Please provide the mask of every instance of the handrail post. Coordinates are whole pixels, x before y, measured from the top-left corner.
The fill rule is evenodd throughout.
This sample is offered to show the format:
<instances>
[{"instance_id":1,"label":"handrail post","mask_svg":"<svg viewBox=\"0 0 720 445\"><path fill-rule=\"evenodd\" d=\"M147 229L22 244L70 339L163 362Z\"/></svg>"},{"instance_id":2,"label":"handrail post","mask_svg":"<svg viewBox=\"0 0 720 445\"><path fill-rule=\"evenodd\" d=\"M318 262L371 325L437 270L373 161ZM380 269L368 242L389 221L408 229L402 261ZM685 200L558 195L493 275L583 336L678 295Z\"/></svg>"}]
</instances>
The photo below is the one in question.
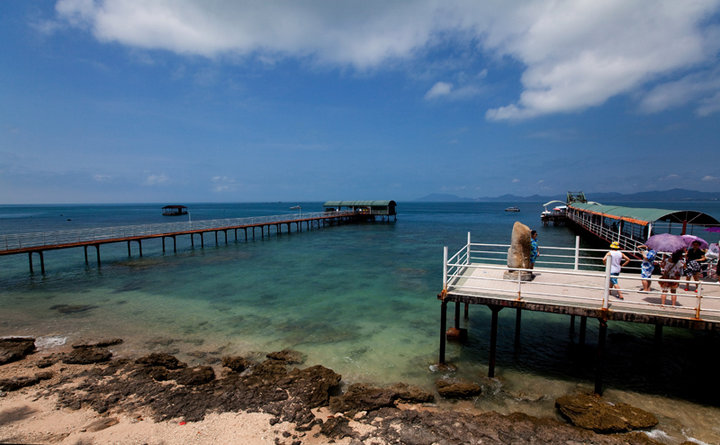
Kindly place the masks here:
<instances>
[{"instance_id":1,"label":"handrail post","mask_svg":"<svg viewBox=\"0 0 720 445\"><path fill-rule=\"evenodd\" d=\"M700 319L701 306L702 296L702 286L703 282L702 281L698 281L697 289L697 303L695 317L696 319Z\"/></svg>"},{"instance_id":2,"label":"handrail post","mask_svg":"<svg viewBox=\"0 0 720 445\"><path fill-rule=\"evenodd\" d=\"M521 281L522 274L524 271L519 270L517 271L518 281L518 290L517 292L518 296L517 300L521 300L521 289L522 279Z\"/></svg>"},{"instance_id":3,"label":"handrail post","mask_svg":"<svg viewBox=\"0 0 720 445\"><path fill-rule=\"evenodd\" d=\"M575 248L574 269L575 271L579 270L579 256L580 240L580 236L576 236Z\"/></svg>"},{"instance_id":4,"label":"handrail post","mask_svg":"<svg viewBox=\"0 0 720 445\"><path fill-rule=\"evenodd\" d=\"M447 291L448 271L448 247L444 245L443 252L443 291Z\"/></svg>"},{"instance_id":5,"label":"handrail post","mask_svg":"<svg viewBox=\"0 0 720 445\"><path fill-rule=\"evenodd\" d=\"M606 261L605 279L604 290L602 309L608 309L609 301L610 288L611 264L610 257Z\"/></svg>"},{"instance_id":6,"label":"handrail post","mask_svg":"<svg viewBox=\"0 0 720 445\"><path fill-rule=\"evenodd\" d=\"M467 249L466 260L466 264L470 265L471 239L471 232L468 231L467 236Z\"/></svg>"}]
</instances>

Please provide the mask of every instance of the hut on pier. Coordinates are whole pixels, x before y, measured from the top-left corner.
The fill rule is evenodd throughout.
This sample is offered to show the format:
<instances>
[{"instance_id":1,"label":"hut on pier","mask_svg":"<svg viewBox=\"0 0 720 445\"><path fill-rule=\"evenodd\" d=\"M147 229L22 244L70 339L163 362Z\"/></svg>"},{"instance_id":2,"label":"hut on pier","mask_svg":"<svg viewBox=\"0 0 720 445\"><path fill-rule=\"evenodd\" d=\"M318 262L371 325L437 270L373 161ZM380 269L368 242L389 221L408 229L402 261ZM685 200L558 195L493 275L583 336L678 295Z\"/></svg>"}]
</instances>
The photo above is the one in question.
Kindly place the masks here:
<instances>
[{"instance_id":1,"label":"hut on pier","mask_svg":"<svg viewBox=\"0 0 720 445\"><path fill-rule=\"evenodd\" d=\"M396 221L396 209L397 203L392 200L376 200L372 201L328 201L323 204L324 212L351 211L359 215L367 215L369 219L375 220L376 216L388 221L391 215Z\"/></svg>"}]
</instances>

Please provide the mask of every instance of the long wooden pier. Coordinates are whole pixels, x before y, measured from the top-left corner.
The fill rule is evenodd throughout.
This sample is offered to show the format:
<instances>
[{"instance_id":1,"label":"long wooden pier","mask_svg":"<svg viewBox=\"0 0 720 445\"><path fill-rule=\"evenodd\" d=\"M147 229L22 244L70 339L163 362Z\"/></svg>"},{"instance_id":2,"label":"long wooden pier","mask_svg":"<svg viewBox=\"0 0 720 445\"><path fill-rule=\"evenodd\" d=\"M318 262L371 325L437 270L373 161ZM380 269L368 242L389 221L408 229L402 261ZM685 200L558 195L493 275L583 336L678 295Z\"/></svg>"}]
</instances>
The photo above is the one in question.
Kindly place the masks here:
<instances>
[{"instance_id":1,"label":"long wooden pier","mask_svg":"<svg viewBox=\"0 0 720 445\"><path fill-rule=\"evenodd\" d=\"M161 238L163 254L166 250L165 239L173 239L173 251L177 253L177 236L190 236L191 247L195 248L195 237L199 237L200 247L205 248L205 235L214 233L215 244L219 244L219 234L223 233L225 243L228 244L228 233L234 233L234 240L238 241L238 230L243 231L244 239L248 240L249 233L254 241L257 229L261 238L271 235L271 229L278 236L286 226L286 233L291 233L294 226L296 232L301 232L304 225L307 230L328 226L358 222L367 220L369 216L353 212L317 212L301 214L287 214L245 218L209 220L99 228L0 235L0 256L9 255L28 254L29 271L33 274L33 255L37 254L40 261L41 273L45 274L44 252L53 250L83 247L85 262L89 264L88 247L95 248L97 267L101 266L100 246L106 244L127 242L128 256L131 256L131 243L137 243L139 256L142 256L142 244L145 240Z\"/></svg>"},{"instance_id":2,"label":"long wooden pier","mask_svg":"<svg viewBox=\"0 0 720 445\"><path fill-rule=\"evenodd\" d=\"M542 246L542 259L532 271L535 277L532 281L505 278L507 245L472 243L468 232L468 242L452 256L448 256L447 246L444 253L443 288L438 297L441 302L441 330L439 363L445 363L446 338L464 338L468 332L460 326L460 305L465 304L465 319L470 304L486 305L491 311L491 321L488 376L494 377L499 311L505 308L516 310L515 345L519 345L522 310L552 313L570 316L570 325L573 333L576 315L580 317L580 342L584 343L587 318L597 319L599 326L596 367L595 392L602 393L603 355L609 321L620 321L655 325L656 337L661 335L663 325L696 330L720 331L720 285L714 275L700 282L691 282L689 291L684 290L686 281L681 281L677 291L677 306L671 306L671 294L667 294L664 306L658 281L654 278L650 292L642 292L639 270L625 267L619 278L623 300L619 299L617 291L609 289L610 267L602 264L603 249L579 249L579 238L574 248ZM454 326L447 329L447 305L455 302Z\"/></svg>"}]
</instances>

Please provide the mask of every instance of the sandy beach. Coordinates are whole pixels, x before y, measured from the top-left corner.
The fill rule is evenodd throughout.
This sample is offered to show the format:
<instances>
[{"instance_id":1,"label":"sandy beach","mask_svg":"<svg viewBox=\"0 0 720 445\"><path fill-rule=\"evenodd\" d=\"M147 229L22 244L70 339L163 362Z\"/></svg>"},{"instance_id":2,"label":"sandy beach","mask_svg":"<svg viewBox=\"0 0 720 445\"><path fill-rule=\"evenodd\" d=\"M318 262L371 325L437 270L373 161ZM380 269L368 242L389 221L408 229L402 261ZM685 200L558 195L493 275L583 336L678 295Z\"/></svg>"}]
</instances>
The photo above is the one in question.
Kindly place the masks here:
<instances>
[{"instance_id":1,"label":"sandy beach","mask_svg":"<svg viewBox=\"0 0 720 445\"><path fill-rule=\"evenodd\" d=\"M554 418L538 418L518 413L507 415L480 411L461 401L449 406L436 403L442 397L402 383L383 388L359 384L344 386L340 375L320 365L304 367L301 354L287 350L271 353L262 362L239 357L224 357L221 365L189 367L169 354L155 353L142 357L112 357L112 344L122 340L112 339L72 347L65 345L14 358L0 367L0 442L77 444L108 443L186 444L213 443L242 444L387 444L524 443L657 444L646 433L600 434L574 426ZM474 391L473 384L454 382L455 386L439 386L446 396L463 398L463 391Z\"/></svg>"}]
</instances>

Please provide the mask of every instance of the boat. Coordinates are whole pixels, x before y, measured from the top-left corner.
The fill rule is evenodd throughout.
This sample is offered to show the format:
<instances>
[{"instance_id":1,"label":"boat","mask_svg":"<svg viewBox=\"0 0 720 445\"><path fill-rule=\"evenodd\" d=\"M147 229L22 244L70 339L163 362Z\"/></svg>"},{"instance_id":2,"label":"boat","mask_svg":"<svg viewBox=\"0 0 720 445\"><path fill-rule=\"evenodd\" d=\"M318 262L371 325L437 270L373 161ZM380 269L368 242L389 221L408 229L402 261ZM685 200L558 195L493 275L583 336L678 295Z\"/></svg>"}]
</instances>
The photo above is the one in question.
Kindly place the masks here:
<instances>
[{"instance_id":1,"label":"boat","mask_svg":"<svg viewBox=\"0 0 720 445\"><path fill-rule=\"evenodd\" d=\"M519 208L515 206L510 206L512 207L507 207L505 210L505 212L520 212L520 210Z\"/></svg>"},{"instance_id":2,"label":"boat","mask_svg":"<svg viewBox=\"0 0 720 445\"><path fill-rule=\"evenodd\" d=\"M162 216L179 216L188 214L188 210L186 206L180 205L169 205L162 207Z\"/></svg>"}]
</instances>

